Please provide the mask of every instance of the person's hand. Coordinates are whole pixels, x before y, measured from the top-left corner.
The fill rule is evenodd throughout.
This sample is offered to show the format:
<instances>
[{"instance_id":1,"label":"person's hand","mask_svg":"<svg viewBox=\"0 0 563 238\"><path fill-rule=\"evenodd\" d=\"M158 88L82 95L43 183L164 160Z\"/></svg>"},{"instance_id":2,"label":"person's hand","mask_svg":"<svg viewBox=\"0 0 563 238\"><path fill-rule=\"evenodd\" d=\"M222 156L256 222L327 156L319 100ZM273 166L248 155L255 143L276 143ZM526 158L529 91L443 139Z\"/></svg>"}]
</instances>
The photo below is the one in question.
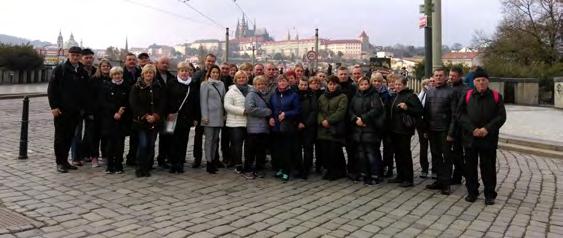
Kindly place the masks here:
<instances>
[{"instance_id":1,"label":"person's hand","mask_svg":"<svg viewBox=\"0 0 563 238\"><path fill-rule=\"evenodd\" d=\"M113 118L115 119L113 120L120 120L121 116L122 115L118 112L115 113Z\"/></svg>"},{"instance_id":2,"label":"person's hand","mask_svg":"<svg viewBox=\"0 0 563 238\"><path fill-rule=\"evenodd\" d=\"M479 129L474 129L473 133L472 133L474 137L481 137L480 134L481 134Z\"/></svg>"},{"instance_id":3,"label":"person's hand","mask_svg":"<svg viewBox=\"0 0 563 238\"><path fill-rule=\"evenodd\" d=\"M56 109L52 109L51 112L55 118L56 117L57 117L61 115L62 113L59 108L54 108Z\"/></svg>"},{"instance_id":4,"label":"person's hand","mask_svg":"<svg viewBox=\"0 0 563 238\"><path fill-rule=\"evenodd\" d=\"M120 107L118 111L118 113L123 114L125 111L125 107Z\"/></svg>"},{"instance_id":5,"label":"person's hand","mask_svg":"<svg viewBox=\"0 0 563 238\"><path fill-rule=\"evenodd\" d=\"M278 115L278 119L280 122L284 120L285 118L285 114L286 113L282 112Z\"/></svg>"},{"instance_id":6,"label":"person's hand","mask_svg":"<svg viewBox=\"0 0 563 238\"><path fill-rule=\"evenodd\" d=\"M270 127L274 127L275 125L275 119L274 118L270 118L269 121L269 123Z\"/></svg>"},{"instance_id":7,"label":"person's hand","mask_svg":"<svg viewBox=\"0 0 563 238\"><path fill-rule=\"evenodd\" d=\"M397 106L402 109L405 110L407 110L408 107L407 107L406 103L402 102L401 104L400 102Z\"/></svg>"},{"instance_id":8,"label":"person's hand","mask_svg":"<svg viewBox=\"0 0 563 238\"><path fill-rule=\"evenodd\" d=\"M329 123L326 119L321 122L321 123L323 127L328 128L330 127L330 124Z\"/></svg>"},{"instance_id":9,"label":"person's hand","mask_svg":"<svg viewBox=\"0 0 563 238\"><path fill-rule=\"evenodd\" d=\"M208 125L209 124L209 120L206 118L202 118L201 120L201 124L204 125Z\"/></svg>"},{"instance_id":10,"label":"person's hand","mask_svg":"<svg viewBox=\"0 0 563 238\"><path fill-rule=\"evenodd\" d=\"M448 135L446 139L447 141L448 142L452 142L456 140L452 137L450 136L449 136Z\"/></svg>"},{"instance_id":11,"label":"person's hand","mask_svg":"<svg viewBox=\"0 0 563 238\"><path fill-rule=\"evenodd\" d=\"M365 125L361 118L359 117L357 117L356 120L356 122L355 122L357 126L364 127Z\"/></svg>"},{"instance_id":12,"label":"person's hand","mask_svg":"<svg viewBox=\"0 0 563 238\"><path fill-rule=\"evenodd\" d=\"M175 115L173 114L168 114L168 117L167 117L169 121L173 121L175 119Z\"/></svg>"},{"instance_id":13,"label":"person's hand","mask_svg":"<svg viewBox=\"0 0 563 238\"><path fill-rule=\"evenodd\" d=\"M194 127L199 125L197 124L200 123L196 120L194 120L193 123Z\"/></svg>"},{"instance_id":14,"label":"person's hand","mask_svg":"<svg viewBox=\"0 0 563 238\"><path fill-rule=\"evenodd\" d=\"M482 137L486 137L488 134L488 132L486 128L481 128L479 129L481 136Z\"/></svg>"},{"instance_id":15,"label":"person's hand","mask_svg":"<svg viewBox=\"0 0 563 238\"><path fill-rule=\"evenodd\" d=\"M302 123L299 123L298 126L299 129L304 129L305 127L306 126Z\"/></svg>"},{"instance_id":16,"label":"person's hand","mask_svg":"<svg viewBox=\"0 0 563 238\"><path fill-rule=\"evenodd\" d=\"M152 125L155 121L155 117L152 115L147 115L146 118L147 122L151 123Z\"/></svg>"},{"instance_id":17,"label":"person's hand","mask_svg":"<svg viewBox=\"0 0 563 238\"><path fill-rule=\"evenodd\" d=\"M428 137L428 133L423 133L423 137L426 139L428 139L429 135Z\"/></svg>"}]
</instances>

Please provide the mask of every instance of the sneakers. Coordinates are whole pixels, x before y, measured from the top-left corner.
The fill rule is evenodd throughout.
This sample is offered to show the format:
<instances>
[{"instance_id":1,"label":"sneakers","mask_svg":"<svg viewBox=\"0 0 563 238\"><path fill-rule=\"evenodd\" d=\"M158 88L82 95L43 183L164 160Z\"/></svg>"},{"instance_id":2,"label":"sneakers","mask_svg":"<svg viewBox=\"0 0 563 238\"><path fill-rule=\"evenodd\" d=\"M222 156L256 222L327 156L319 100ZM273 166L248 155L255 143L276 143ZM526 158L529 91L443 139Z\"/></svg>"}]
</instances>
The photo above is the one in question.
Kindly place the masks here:
<instances>
[{"instance_id":1,"label":"sneakers","mask_svg":"<svg viewBox=\"0 0 563 238\"><path fill-rule=\"evenodd\" d=\"M57 172L62 173L68 173L68 168L67 170L66 166L62 165L57 165Z\"/></svg>"},{"instance_id":2,"label":"sneakers","mask_svg":"<svg viewBox=\"0 0 563 238\"><path fill-rule=\"evenodd\" d=\"M95 168L100 167L99 162L98 164L98 159L96 158L92 158L91 162L92 168Z\"/></svg>"},{"instance_id":3,"label":"sneakers","mask_svg":"<svg viewBox=\"0 0 563 238\"><path fill-rule=\"evenodd\" d=\"M288 181L289 179L289 175L287 174L282 174L281 177L281 179L284 183Z\"/></svg>"},{"instance_id":4,"label":"sneakers","mask_svg":"<svg viewBox=\"0 0 563 238\"><path fill-rule=\"evenodd\" d=\"M241 166L236 166L235 170L234 168L235 173L239 174L243 173L243 167Z\"/></svg>"},{"instance_id":5,"label":"sneakers","mask_svg":"<svg viewBox=\"0 0 563 238\"><path fill-rule=\"evenodd\" d=\"M83 162L81 161L74 161L73 159L72 164L74 166L83 166Z\"/></svg>"},{"instance_id":6,"label":"sneakers","mask_svg":"<svg viewBox=\"0 0 563 238\"><path fill-rule=\"evenodd\" d=\"M114 172L113 171L108 169L109 170L105 170L105 174L113 174Z\"/></svg>"},{"instance_id":7,"label":"sneakers","mask_svg":"<svg viewBox=\"0 0 563 238\"><path fill-rule=\"evenodd\" d=\"M280 169L275 175L276 178L281 178L283 174L283 173Z\"/></svg>"}]
</instances>

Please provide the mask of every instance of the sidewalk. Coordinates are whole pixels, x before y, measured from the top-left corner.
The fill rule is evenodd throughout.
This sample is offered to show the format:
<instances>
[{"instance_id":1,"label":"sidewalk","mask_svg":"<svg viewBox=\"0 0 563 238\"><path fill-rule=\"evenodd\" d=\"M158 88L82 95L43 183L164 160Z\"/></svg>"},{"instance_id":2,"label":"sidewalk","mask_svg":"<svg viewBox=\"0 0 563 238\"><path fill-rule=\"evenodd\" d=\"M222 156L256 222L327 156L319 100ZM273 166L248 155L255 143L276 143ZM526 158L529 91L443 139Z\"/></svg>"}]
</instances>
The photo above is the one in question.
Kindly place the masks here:
<instances>
[{"instance_id":1,"label":"sidewalk","mask_svg":"<svg viewBox=\"0 0 563 238\"><path fill-rule=\"evenodd\" d=\"M534 141L549 141L563 146L563 124L560 123L563 118L563 110L561 110L549 107L537 107L513 105L506 105L507 116L507 120L505 124L501 129L501 136L506 135L516 137L525 138Z\"/></svg>"}]
</instances>

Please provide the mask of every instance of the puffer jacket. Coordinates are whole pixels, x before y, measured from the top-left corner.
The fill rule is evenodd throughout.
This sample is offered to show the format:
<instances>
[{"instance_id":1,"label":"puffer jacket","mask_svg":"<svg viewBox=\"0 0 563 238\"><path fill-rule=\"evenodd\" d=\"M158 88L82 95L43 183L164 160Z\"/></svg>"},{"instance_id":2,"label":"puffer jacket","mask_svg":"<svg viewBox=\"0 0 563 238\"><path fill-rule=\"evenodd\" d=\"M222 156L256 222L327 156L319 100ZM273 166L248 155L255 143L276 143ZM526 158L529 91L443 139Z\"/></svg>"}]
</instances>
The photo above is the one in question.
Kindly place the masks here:
<instances>
[{"instance_id":1,"label":"puffer jacket","mask_svg":"<svg viewBox=\"0 0 563 238\"><path fill-rule=\"evenodd\" d=\"M304 124L306 130L312 129L316 129L317 122L316 124L318 109L318 101L315 95L310 91L299 91L299 96L301 104L301 110L300 123Z\"/></svg>"},{"instance_id":2,"label":"puffer jacket","mask_svg":"<svg viewBox=\"0 0 563 238\"><path fill-rule=\"evenodd\" d=\"M356 142L373 143L381 139L384 133L383 134L382 128L378 128L378 123L382 124L385 120L385 108L384 104L376 90L373 88L363 91L357 91L349 106L348 115L349 120L352 125L352 139ZM356 125L356 121L359 116L366 126L362 127Z\"/></svg>"},{"instance_id":3,"label":"puffer jacket","mask_svg":"<svg viewBox=\"0 0 563 238\"><path fill-rule=\"evenodd\" d=\"M272 114L272 112L262 94L253 88L250 88L248 93L245 99L245 109L247 113L247 123L246 125L248 133L253 134L269 133L269 129L268 120Z\"/></svg>"},{"instance_id":4,"label":"puffer jacket","mask_svg":"<svg viewBox=\"0 0 563 238\"><path fill-rule=\"evenodd\" d=\"M101 136L107 136L116 133L121 136L125 136L128 131L128 126L130 126L131 111L129 107L129 90L130 86L124 81L120 85L112 83L111 81L100 81L97 92L98 116L101 126ZM126 108L119 121L114 119L114 114L118 112L121 107Z\"/></svg>"},{"instance_id":5,"label":"puffer jacket","mask_svg":"<svg viewBox=\"0 0 563 238\"><path fill-rule=\"evenodd\" d=\"M301 107L299 97L296 92L288 88L285 91L281 92L276 88L270 99L270 107L272 110L272 117L275 121L275 125L272 129L272 132L285 133L297 133L297 125L300 115L301 111ZM278 115L282 113L283 111L285 115L285 120L280 122L278 119Z\"/></svg>"},{"instance_id":6,"label":"puffer jacket","mask_svg":"<svg viewBox=\"0 0 563 238\"><path fill-rule=\"evenodd\" d=\"M246 127L247 122L247 118L245 114L244 115L245 109L245 97L236 85L230 85L229 89L225 95L224 104L224 108L226 112L226 127Z\"/></svg>"},{"instance_id":7,"label":"puffer jacket","mask_svg":"<svg viewBox=\"0 0 563 238\"><path fill-rule=\"evenodd\" d=\"M346 117L348 105L348 99L346 95L340 91L335 92L331 93L327 91L319 99L318 103L319 111L317 119L318 127L317 134L317 138L323 140L328 140L343 143L345 142L345 136L339 137L334 136L331 132L331 128L326 128L322 126L322 121L326 119L329 123L331 127L335 127L339 123L346 123Z\"/></svg>"},{"instance_id":8,"label":"puffer jacket","mask_svg":"<svg viewBox=\"0 0 563 238\"><path fill-rule=\"evenodd\" d=\"M407 128L403 122L402 118L403 114L407 114L411 116L416 122L420 117L423 111L423 107L418 97L412 90L407 88L396 94L393 99L389 109L390 113L390 131L397 134L413 135L416 127ZM407 106L407 110L403 110L397 106L401 103L405 103Z\"/></svg>"},{"instance_id":9,"label":"puffer jacket","mask_svg":"<svg viewBox=\"0 0 563 238\"><path fill-rule=\"evenodd\" d=\"M450 87L444 84L443 86L432 88L427 91L426 101L424 107L424 117L423 117L429 131L434 131L441 132L446 131L448 136L453 136L454 132L454 121L456 113L457 101L454 90Z\"/></svg>"}]
</instances>

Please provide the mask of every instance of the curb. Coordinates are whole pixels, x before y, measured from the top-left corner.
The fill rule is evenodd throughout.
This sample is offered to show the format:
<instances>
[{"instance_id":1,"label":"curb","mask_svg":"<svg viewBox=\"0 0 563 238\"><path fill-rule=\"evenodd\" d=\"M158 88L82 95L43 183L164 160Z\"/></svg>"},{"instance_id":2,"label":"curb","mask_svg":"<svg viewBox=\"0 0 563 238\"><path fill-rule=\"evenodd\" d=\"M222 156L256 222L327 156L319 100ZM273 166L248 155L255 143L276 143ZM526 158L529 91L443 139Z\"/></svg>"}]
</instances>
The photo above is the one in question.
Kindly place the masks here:
<instances>
[{"instance_id":1,"label":"curb","mask_svg":"<svg viewBox=\"0 0 563 238\"><path fill-rule=\"evenodd\" d=\"M30 98L37 97L46 97L47 95L47 93L21 93L17 94L1 94L0 96L0 100L16 99L23 98L26 96Z\"/></svg>"},{"instance_id":2,"label":"curb","mask_svg":"<svg viewBox=\"0 0 563 238\"><path fill-rule=\"evenodd\" d=\"M532 138L527 138L504 134L500 134L498 146L500 149L509 150L540 156L561 159L563 159L563 143L559 142L540 139Z\"/></svg>"}]
</instances>

